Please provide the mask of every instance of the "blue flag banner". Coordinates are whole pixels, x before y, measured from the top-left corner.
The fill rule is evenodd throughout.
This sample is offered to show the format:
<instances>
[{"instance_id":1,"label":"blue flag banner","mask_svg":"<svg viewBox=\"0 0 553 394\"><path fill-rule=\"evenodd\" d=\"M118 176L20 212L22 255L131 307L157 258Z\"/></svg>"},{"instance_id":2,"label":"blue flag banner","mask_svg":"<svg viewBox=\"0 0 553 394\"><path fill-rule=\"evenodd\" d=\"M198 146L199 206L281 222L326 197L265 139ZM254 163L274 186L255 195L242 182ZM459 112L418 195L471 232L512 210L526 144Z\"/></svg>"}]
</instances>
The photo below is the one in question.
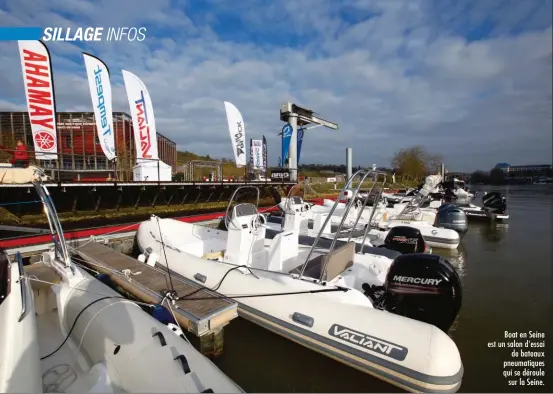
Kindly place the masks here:
<instances>
[{"instance_id":1,"label":"blue flag banner","mask_svg":"<svg viewBox=\"0 0 553 394\"><path fill-rule=\"evenodd\" d=\"M282 161L283 167L288 157L288 154L291 137L293 132L293 127L289 124L287 124L283 127L282 132Z\"/></svg>"},{"instance_id":2,"label":"blue flag banner","mask_svg":"<svg viewBox=\"0 0 553 394\"><path fill-rule=\"evenodd\" d=\"M299 164L301 151L303 139L304 137L304 130L301 128L299 128L297 134L297 164Z\"/></svg>"}]
</instances>

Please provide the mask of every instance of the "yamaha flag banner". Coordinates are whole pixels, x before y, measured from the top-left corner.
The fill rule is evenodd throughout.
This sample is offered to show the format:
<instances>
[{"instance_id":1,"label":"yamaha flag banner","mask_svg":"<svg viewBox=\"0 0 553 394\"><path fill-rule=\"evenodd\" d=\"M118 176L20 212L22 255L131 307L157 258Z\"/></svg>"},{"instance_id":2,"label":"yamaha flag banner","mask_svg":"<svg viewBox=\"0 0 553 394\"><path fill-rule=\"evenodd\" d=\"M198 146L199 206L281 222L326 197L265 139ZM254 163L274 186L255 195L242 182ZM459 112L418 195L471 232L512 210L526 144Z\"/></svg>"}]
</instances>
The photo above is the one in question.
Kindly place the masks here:
<instances>
[{"instance_id":1,"label":"yamaha flag banner","mask_svg":"<svg viewBox=\"0 0 553 394\"><path fill-rule=\"evenodd\" d=\"M43 160L54 160L58 157L57 153L58 149L57 145L56 122L55 117L56 113L53 82L53 71L49 52L45 44L38 40L25 40L18 42L21 63L29 118L34 145L36 159Z\"/></svg>"}]
</instances>

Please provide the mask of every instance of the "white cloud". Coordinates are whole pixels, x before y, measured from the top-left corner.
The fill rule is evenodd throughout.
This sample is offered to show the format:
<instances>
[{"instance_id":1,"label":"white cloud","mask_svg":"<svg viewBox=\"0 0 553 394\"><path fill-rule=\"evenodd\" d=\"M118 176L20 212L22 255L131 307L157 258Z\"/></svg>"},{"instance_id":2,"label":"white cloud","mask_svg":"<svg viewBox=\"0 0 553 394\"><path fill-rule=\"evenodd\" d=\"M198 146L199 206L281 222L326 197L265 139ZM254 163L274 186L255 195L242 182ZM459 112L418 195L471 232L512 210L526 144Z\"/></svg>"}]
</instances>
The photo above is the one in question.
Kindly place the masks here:
<instances>
[{"instance_id":1,"label":"white cloud","mask_svg":"<svg viewBox=\"0 0 553 394\"><path fill-rule=\"evenodd\" d=\"M270 161L274 164L280 152L279 132L282 126L278 113L281 104L291 99L340 124L340 131L330 133L319 128L307 133L301 162L343 162L345 147L354 147L354 163L388 165L393 152L417 143L444 155L451 169L465 170L486 169L503 160L515 164L551 162L551 7L545 9L518 2L500 9L487 2L467 3L461 9L438 1L433 9L428 1L308 1L242 2L210 1L211 7L197 16L170 1L109 1L57 0L33 9L30 0L9 0L0 6L0 25L69 26L148 26L147 39L142 42L103 42L84 45L84 49L102 58L111 70L115 111L129 111L120 71L124 68L138 75L148 87L154 103L158 131L176 141L181 148L215 157L232 156L222 100L232 101L244 115L248 137L268 137ZM91 110L80 46L70 43L51 43L58 110ZM22 107L24 93L16 43L0 42L0 111ZM469 42L460 34L476 28L489 17L495 27L489 38Z\"/></svg>"}]
</instances>

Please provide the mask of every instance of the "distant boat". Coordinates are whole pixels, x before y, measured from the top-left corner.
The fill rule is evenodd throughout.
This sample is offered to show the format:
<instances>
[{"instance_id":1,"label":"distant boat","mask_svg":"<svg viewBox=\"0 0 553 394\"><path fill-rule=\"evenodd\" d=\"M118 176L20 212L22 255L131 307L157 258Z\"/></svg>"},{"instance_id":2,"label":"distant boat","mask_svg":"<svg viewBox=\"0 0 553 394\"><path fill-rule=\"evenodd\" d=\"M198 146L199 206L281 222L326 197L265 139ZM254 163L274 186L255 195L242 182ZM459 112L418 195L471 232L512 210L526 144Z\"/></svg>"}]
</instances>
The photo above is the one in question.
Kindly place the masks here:
<instances>
[{"instance_id":1,"label":"distant boat","mask_svg":"<svg viewBox=\"0 0 553 394\"><path fill-rule=\"evenodd\" d=\"M539 178L532 183L534 184L551 184L552 182L552 178L550 177L541 177Z\"/></svg>"}]
</instances>

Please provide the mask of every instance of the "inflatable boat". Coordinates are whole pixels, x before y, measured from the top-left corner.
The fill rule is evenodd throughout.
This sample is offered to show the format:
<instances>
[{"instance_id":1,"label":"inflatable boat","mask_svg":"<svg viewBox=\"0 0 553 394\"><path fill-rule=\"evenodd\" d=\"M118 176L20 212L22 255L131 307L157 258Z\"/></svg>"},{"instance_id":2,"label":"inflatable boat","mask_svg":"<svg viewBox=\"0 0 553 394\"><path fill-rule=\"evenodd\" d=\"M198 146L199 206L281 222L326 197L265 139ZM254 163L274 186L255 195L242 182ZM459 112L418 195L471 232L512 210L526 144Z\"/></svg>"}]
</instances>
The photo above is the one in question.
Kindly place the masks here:
<instances>
[{"instance_id":1,"label":"inflatable boat","mask_svg":"<svg viewBox=\"0 0 553 394\"><path fill-rule=\"evenodd\" d=\"M440 256L415 253L398 256L387 271L383 286L373 282L375 277L356 251L355 242L346 242L337 247L337 240L333 239L329 249L318 248L320 233L311 246L300 245L298 231L279 232L272 240L266 239L265 219L254 204L244 203L232 206L232 198L225 217L227 231L154 217L140 224L137 233L138 245L143 254L140 259L166 268L239 302L239 312L241 316L302 345L409 391L438 392L456 392L461 384L463 369L459 351L447 332L461 308L461 286L459 278L453 267ZM321 228L328 227L330 214ZM190 300L195 297L182 295Z\"/></svg>"},{"instance_id":2,"label":"inflatable boat","mask_svg":"<svg viewBox=\"0 0 553 394\"><path fill-rule=\"evenodd\" d=\"M354 227L358 230L370 225L369 238L373 246L383 245L391 229L399 226L416 228L422 235L426 243L432 248L451 249L457 249L461 240L468 230L468 226L465 214L461 208L450 205L440 206L441 202L431 202L429 209L420 207L429 200L429 195L435 191L441 180L440 175L432 175L427 177L424 184L408 202L397 204L392 208L387 207L377 204L370 209L366 207L367 200L357 199L355 194L350 192L351 204L346 204L337 202L334 208L326 206L311 206L305 203L306 219L313 221L317 214L330 214L332 225L343 225ZM280 202L279 207L284 210L289 199Z\"/></svg>"},{"instance_id":3,"label":"inflatable boat","mask_svg":"<svg viewBox=\"0 0 553 394\"><path fill-rule=\"evenodd\" d=\"M456 200L452 201L456 206L463 210L467 217L471 219L487 219L503 221L508 220L510 216L506 211L507 209L507 201L505 196L498 192L492 192L482 195L482 207L471 203L466 204L458 203Z\"/></svg>"},{"instance_id":4,"label":"inflatable boat","mask_svg":"<svg viewBox=\"0 0 553 394\"><path fill-rule=\"evenodd\" d=\"M299 195L287 199L281 215L268 214L266 225L266 238L272 239L277 234L283 231L290 231L295 230L299 232L299 243L303 245L313 245L319 231L323 239L319 240L318 246L329 248L334 237L341 243L351 240L356 242L356 253L382 255L391 259L388 265L401 253L431 253L431 248L425 241L418 229L398 226L390 230L382 243L377 236L371 235L367 225L353 227L335 225L330 223L321 232L321 228L328 213L324 214L313 213L313 209L309 204L305 204ZM378 240L379 247L375 247L370 240ZM219 229L227 230L222 220Z\"/></svg>"},{"instance_id":5,"label":"inflatable boat","mask_svg":"<svg viewBox=\"0 0 553 394\"><path fill-rule=\"evenodd\" d=\"M35 184L49 219L54 241L54 250L43 253L41 262L24 267L20 253L12 263L4 253L0 254L0 364L0 392L81 392L86 393L144 392L203 393L238 393L243 391L211 362L188 343L145 311L136 303L126 299L73 263L70 259L53 203L45 186Z\"/></svg>"}]
</instances>

